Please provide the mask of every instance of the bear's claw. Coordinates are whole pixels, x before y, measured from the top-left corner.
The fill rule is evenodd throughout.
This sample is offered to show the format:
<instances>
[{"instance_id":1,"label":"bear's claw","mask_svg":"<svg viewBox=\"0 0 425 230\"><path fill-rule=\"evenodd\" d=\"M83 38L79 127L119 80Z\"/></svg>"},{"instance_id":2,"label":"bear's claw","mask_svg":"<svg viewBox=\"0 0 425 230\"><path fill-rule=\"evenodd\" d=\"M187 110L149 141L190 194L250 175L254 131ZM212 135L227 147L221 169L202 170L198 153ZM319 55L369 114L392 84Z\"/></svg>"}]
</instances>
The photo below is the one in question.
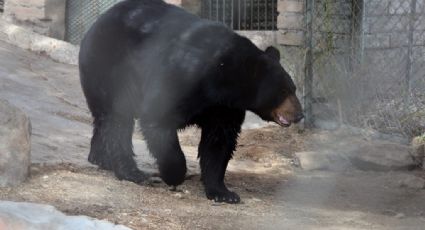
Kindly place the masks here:
<instances>
[{"instance_id":1,"label":"bear's claw","mask_svg":"<svg viewBox=\"0 0 425 230\"><path fill-rule=\"evenodd\" d=\"M223 203L221 202L232 204L236 204L241 202L241 200L238 194L227 190L228 191L219 191L211 192L213 191L207 192L207 198L210 200L214 200L214 202Z\"/></svg>"}]
</instances>

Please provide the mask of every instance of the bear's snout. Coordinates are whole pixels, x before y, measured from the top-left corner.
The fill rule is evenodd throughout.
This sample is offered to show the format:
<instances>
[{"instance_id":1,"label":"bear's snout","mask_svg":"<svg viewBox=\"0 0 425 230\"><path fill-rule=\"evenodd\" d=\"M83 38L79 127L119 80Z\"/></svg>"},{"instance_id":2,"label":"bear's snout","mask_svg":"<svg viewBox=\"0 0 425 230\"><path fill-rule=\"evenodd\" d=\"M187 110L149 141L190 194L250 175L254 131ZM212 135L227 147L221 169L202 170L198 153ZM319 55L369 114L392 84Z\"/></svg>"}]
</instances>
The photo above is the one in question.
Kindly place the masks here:
<instances>
[{"instance_id":1,"label":"bear's snout","mask_svg":"<svg viewBox=\"0 0 425 230\"><path fill-rule=\"evenodd\" d=\"M304 114L303 114L301 105L298 99L295 95L290 95L274 110L272 112L272 116L274 121L281 126L285 127L289 127L292 123L297 123L301 121L304 117Z\"/></svg>"}]
</instances>

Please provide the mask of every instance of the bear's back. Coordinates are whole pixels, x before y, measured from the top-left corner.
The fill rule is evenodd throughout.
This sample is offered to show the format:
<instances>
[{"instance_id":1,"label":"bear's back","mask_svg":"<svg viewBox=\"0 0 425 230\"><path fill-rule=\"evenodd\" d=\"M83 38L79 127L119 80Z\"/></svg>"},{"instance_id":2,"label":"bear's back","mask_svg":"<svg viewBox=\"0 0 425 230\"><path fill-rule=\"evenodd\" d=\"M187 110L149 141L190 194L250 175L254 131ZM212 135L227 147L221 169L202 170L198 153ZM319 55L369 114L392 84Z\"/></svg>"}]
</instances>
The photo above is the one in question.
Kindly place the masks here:
<instances>
[{"instance_id":1,"label":"bear's back","mask_svg":"<svg viewBox=\"0 0 425 230\"><path fill-rule=\"evenodd\" d=\"M233 88L241 82L244 74L239 73L245 69L243 62L247 55L256 55L260 51L247 39L241 37L222 24L202 19L175 6L167 4L159 0L128 0L117 4L100 17L86 35L82 42L80 52L80 78L85 92L91 92L93 98L108 97L107 101L120 102L125 98L126 103L148 112L154 119L165 114L188 113L196 107L200 109L208 105L210 100L216 100L216 87L226 84L225 90Z\"/></svg>"},{"instance_id":2,"label":"bear's back","mask_svg":"<svg viewBox=\"0 0 425 230\"><path fill-rule=\"evenodd\" d=\"M105 73L109 72L108 67L117 67L123 64L128 68L136 68L135 71L147 72L154 75L163 75L166 73L151 73L156 70L161 71L168 69L174 72L184 71L180 75L190 76L192 72L198 75L209 66L216 66L221 56L234 45L235 33L221 24L201 19L175 6L167 4L159 0L127 0L116 5L102 15L87 33L81 44L80 59L80 64L87 65L101 66ZM162 69L156 68L159 63ZM136 70L142 67L144 71Z\"/></svg>"}]
</instances>

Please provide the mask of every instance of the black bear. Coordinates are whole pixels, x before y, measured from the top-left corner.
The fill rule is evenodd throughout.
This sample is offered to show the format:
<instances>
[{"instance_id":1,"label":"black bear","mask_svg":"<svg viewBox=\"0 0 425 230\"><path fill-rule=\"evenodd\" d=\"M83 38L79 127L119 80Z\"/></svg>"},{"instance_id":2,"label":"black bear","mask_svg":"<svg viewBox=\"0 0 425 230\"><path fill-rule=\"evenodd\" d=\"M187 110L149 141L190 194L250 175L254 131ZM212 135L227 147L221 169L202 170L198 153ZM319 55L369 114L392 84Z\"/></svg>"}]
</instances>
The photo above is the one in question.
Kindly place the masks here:
<instances>
[{"instance_id":1,"label":"black bear","mask_svg":"<svg viewBox=\"0 0 425 230\"><path fill-rule=\"evenodd\" d=\"M177 7L158 0L126 0L119 3L102 15L87 33L82 42L79 58L80 78L83 90L90 110L94 119L94 128L88 160L101 168L113 171L118 178L140 183L148 176L139 170L133 157L132 138L135 120L139 121L140 128L151 154L156 158L161 178L166 184L175 186L184 182L186 171L186 161L178 140L177 131L191 125L196 125L202 129L201 139L198 151L201 169L201 176L207 197L218 202L238 203L240 199L237 194L228 190L224 183L225 171L235 149L243 121L247 110L254 112L266 121L273 121L284 127L299 121L303 118L301 106L295 94L296 88L290 77L279 63L280 55L277 49L270 47L263 51L259 49L248 39L238 35L220 23L204 20Z\"/></svg>"}]
</instances>

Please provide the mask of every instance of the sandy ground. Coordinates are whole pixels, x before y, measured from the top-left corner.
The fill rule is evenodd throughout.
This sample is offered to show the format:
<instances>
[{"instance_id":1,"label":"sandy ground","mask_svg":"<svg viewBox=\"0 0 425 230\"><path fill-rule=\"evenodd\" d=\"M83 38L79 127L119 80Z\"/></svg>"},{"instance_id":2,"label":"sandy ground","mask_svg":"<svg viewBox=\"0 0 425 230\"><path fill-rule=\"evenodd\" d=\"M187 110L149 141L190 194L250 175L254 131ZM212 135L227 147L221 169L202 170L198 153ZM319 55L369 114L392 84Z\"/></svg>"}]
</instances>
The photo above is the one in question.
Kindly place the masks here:
<instances>
[{"instance_id":1,"label":"sandy ground","mask_svg":"<svg viewBox=\"0 0 425 230\"><path fill-rule=\"evenodd\" d=\"M26 183L14 188L0 189L0 199L4 200L33 202L49 204L70 215L86 215L125 225L137 229L425 229L425 190L418 187L406 186L401 182L408 178L421 178L422 172L415 170L384 171L380 170L366 170L354 167L341 168L337 170L305 171L298 167L294 152L312 150L329 150L342 154L359 146L371 146L383 140L374 140L345 132L312 130L303 132L296 128L282 129L275 126L266 127L249 116L247 127L263 127L258 129L245 129L241 135L237 152L229 167L226 180L230 188L240 194L243 202L239 205L217 204L205 198L199 178L199 169L196 157L196 151L200 131L191 127L180 134L180 140L188 160L189 177L175 192L157 179L143 185L116 180L112 173L96 169L86 162L89 145L91 120L80 90L77 67L56 63L44 57L24 51L0 42L0 97L23 109L31 118L33 128L32 155L33 164L30 177ZM133 140L139 166L144 170L155 172L157 167L147 151L142 137L136 134Z\"/></svg>"}]
</instances>

